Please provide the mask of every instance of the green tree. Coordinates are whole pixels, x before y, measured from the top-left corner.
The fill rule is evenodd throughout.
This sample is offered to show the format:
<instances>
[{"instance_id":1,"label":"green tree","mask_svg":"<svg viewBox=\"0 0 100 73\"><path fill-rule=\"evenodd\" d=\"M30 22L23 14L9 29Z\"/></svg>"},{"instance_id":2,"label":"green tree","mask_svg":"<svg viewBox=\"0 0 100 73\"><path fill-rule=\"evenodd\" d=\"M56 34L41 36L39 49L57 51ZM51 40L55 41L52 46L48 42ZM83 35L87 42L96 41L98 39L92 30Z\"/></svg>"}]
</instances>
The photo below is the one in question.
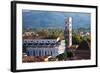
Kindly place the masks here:
<instances>
[{"instance_id":1,"label":"green tree","mask_svg":"<svg viewBox=\"0 0 100 73\"><path fill-rule=\"evenodd\" d=\"M38 34L40 35L38 36L47 37L49 33L47 29L40 29L42 30L38 30L37 33Z\"/></svg>"},{"instance_id":2,"label":"green tree","mask_svg":"<svg viewBox=\"0 0 100 73\"><path fill-rule=\"evenodd\" d=\"M72 43L76 45L80 43L81 41L81 39L79 35L73 35L72 38Z\"/></svg>"}]
</instances>

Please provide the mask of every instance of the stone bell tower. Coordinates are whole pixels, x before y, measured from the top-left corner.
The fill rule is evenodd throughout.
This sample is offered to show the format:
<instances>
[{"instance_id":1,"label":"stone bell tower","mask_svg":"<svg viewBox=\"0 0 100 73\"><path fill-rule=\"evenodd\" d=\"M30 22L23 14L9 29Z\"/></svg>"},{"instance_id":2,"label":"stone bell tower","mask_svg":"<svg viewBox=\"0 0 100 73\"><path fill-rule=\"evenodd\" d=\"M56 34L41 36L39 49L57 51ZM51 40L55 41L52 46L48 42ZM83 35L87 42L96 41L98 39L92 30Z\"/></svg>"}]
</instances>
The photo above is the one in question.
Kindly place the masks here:
<instances>
[{"instance_id":1,"label":"stone bell tower","mask_svg":"<svg viewBox=\"0 0 100 73\"><path fill-rule=\"evenodd\" d=\"M66 47L70 47L72 44L72 17L66 17L65 20L65 25L64 34L66 45Z\"/></svg>"}]
</instances>

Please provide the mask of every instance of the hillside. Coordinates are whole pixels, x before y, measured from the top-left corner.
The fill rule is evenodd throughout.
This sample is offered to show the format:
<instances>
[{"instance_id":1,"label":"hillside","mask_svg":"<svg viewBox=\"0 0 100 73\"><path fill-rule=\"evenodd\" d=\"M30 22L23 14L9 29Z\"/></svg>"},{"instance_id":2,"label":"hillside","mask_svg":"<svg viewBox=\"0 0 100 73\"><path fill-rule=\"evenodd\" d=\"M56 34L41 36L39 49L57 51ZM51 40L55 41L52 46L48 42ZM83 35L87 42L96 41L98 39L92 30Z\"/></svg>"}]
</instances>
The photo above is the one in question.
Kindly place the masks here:
<instances>
[{"instance_id":1,"label":"hillside","mask_svg":"<svg viewBox=\"0 0 100 73\"><path fill-rule=\"evenodd\" d=\"M73 29L79 27L90 27L90 14L86 13L82 13L68 12L64 13L66 12L55 12L45 11L41 11L27 10L23 10L22 13L23 22L22 20L23 24L23 27L26 28L64 28L64 21L65 17L72 17L72 23Z\"/></svg>"}]
</instances>

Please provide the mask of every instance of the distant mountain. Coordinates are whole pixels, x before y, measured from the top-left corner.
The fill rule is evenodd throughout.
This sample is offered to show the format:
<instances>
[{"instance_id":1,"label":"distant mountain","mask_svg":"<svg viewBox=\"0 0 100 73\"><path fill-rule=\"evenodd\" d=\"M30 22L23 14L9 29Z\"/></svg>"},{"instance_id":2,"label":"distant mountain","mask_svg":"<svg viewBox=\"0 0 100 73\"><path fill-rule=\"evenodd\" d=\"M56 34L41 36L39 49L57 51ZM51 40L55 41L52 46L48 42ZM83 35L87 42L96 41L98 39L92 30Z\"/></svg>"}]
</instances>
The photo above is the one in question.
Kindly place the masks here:
<instances>
[{"instance_id":1,"label":"distant mountain","mask_svg":"<svg viewBox=\"0 0 100 73\"><path fill-rule=\"evenodd\" d=\"M72 24L74 30L74 28L83 27L90 27L90 14L88 13L80 13L70 12L72 13L68 12L64 13L66 12L55 12L45 11L41 11L27 10L23 10L22 12L22 16L23 20L22 18L23 22L22 20L23 24L23 27L26 28L64 28L64 23L65 25L64 21L65 17L72 17Z\"/></svg>"}]
</instances>

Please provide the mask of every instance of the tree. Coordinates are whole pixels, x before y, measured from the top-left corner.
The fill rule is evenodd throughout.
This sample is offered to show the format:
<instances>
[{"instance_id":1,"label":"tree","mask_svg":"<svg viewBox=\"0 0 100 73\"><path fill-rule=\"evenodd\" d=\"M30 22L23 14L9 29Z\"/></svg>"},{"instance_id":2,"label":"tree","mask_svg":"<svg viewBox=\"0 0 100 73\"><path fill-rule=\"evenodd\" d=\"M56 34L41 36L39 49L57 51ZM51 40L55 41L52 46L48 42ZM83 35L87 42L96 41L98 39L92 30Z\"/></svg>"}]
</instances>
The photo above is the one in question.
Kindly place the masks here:
<instances>
[{"instance_id":1,"label":"tree","mask_svg":"<svg viewBox=\"0 0 100 73\"><path fill-rule=\"evenodd\" d=\"M75 34L75 35L72 36L72 44L75 44L76 45L80 43L81 41L80 36Z\"/></svg>"},{"instance_id":2,"label":"tree","mask_svg":"<svg viewBox=\"0 0 100 73\"><path fill-rule=\"evenodd\" d=\"M43 37L47 37L49 33L48 30L44 29L40 29L42 30L38 30L37 33L38 35L39 33L39 36Z\"/></svg>"},{"instance_id":3,"label":"tree","mask_svg":"<svg viewBox=\"0 0 100 73\"><path fill-rule=\"evenodd\" d=\"M62 61L61 60L71 59L73 57L73 53L70 51L66 51L68 52L65 52L57 56L58 60Z\"/></svg>"},{"instance_id":4,"label":"tree","mask_svg":"<svg viewBox=\"0 0 100 73\"><path fill-rule=\"evenodd\" d=\"M78 50L90 50L90 47L87 40L82 40L79 45L77 49Z\"/></svg>"}]
</instances>

